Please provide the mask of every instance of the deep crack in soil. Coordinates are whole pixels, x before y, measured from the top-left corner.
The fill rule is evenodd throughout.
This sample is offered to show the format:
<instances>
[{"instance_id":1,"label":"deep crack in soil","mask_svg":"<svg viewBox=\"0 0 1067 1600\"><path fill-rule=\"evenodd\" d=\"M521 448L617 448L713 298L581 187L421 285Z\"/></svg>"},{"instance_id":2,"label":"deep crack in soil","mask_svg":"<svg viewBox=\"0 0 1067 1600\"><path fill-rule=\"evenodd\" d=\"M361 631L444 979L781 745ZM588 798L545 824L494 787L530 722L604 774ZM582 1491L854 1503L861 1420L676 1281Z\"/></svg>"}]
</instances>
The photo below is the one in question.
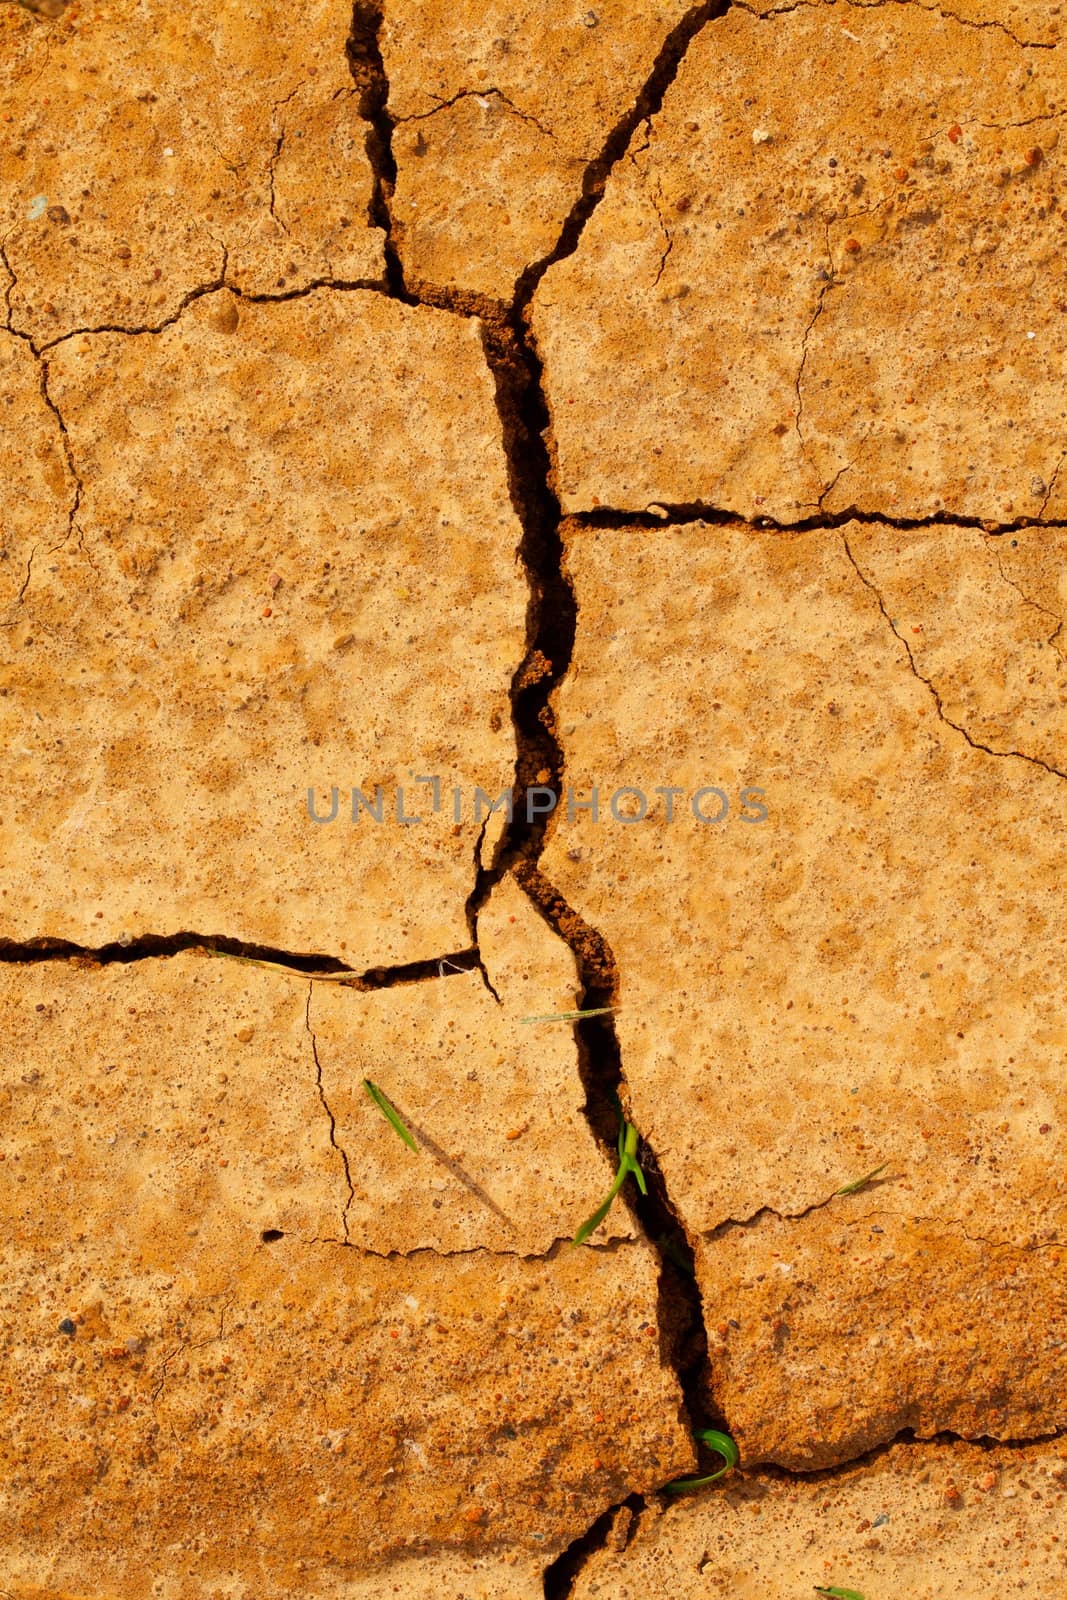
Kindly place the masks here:
<instances>
[{"instance_id":1,"label":"deep crack in soil","mask_svg":"<svg viewBox=\"0 0 1067 1600\"><path fill-rule=\"evenodd\" d=\"M0 941L0 964L34 964L52 961L67 961L93 967L167 957L188 951L239 959L363 990L375 990L479 969L479 951L470 948L391 967L377 966L358 972L337 958L323 954L286 951L220 935L183 931L165 935L145 934L126 940L114 940L93 948L58 938L42 937L22 942Z\"/></svg>"},{"instance_id":2,"label":"deep crack in soil","mask_svg":"<svg viewBox=\"0 0 1067 1600\"><path fill-rule=\"evenodd\" d=\"M488 863L478 858L476 884L467 904L473 947L441 958L357 974L333 957L271 950L221 936L181 933L109 943L93 950L54 939L0 946L0 962L79 960L91 964L124 962L196 949L284 966L295 974L328 976L361 988L378 988L481 967L475 931L479 912L504 874L511 872L547 923L572 951L580 977L579 1009L614 1006L619 997L619 972L607 940L568 905L538 868L552 819L527 816L526 796L537 785L564 795L565 758L551 699L571 666L577 620L576 599L564 568L561 507L554 491L542 365L526 320L530 303L548 268L574 251L638 125L657 113L694 36L729 9L729 0L703 0L665 38L642 88L583 175L581 189L551 252L522 272L510 307L464 291L407 283L393 231L390 204L396 178L388 84L380 44L383 0L355 0L347 54L367 132L366 146L374 177L368 218L385 235L386 293L410 306L429 305L481 320L485 357L494 379L511 499L523 532L519 551L529 582L525 656L513 676L511 693L516 759L513 815ZM631 1182L625 1196L660 1256L658 1314L661 1360L676 1372L690 1424L728 1428L727 1420L707 1412L704 1383L708 1351L702 1305L688 1240L671 1200L654 1151L642 1142L638 1153L650 1188L643 1198ZM628 1115L627 1090L618 1037L611 1014L585 1019L575 1027L587 1121L607 1153L614 1159L620 1103ZM623 1508L639 1515L646 1500L634 1494L604 1511L544 1571L545 1600L564 1600L588 1555L605 1542ZM661 528L685 521L740 522L748 520L696 503L661 507L660 513L603 510L571 519L575 526ZM1032 524L1027 519L1001 525L939 516L912 523L850 511L810 518L779 530L784 536L813 526L837 528L852 519L904 526L979 526L991 534ZM275 1228L262 1234L265 1245L285 1236ZM766 518L752 524L775 529Z\"/></svg>"},{"instance_id":3,"label":"deep crack in soil","mask_svg":"<svg viewBox=\"0 0 1067 1600\"><path fill-rule=\"evenodd\" d=\"M571 949L579 974L579 1010L613 1006L619 994L619 973L607 940L564 901L537 868L552 818L532 813L526 798L535 787L550 788L559 801L564 792L565 759L551 697L571 667L578 608L564 565L561 506L554 491L543 369L526 317L532 298L548 267L572 253L636 127L657 112L689 46L704 24L728 10L726 0L707 0L691 9L665 40L633 105L612 129L599 154L584 171L581 193L565 220L553 251L522 273L510 307L467 293L407 282L393 235L389 203L396 179L388 85L379 40L384 17L380 0L356 0L348 56L364 110L373 127L366 143L375 178L370 220L385 230L388 291L409 305L425 304L481 319L484 355L494 379L511 500L522 531L519 553L529 582L525 654L512 679L511 702L517 752L512 814L488 863L481 860L467 910L475 947L478 915L501 878L510 871L548 925ZM639 1153L650 1193L642 1197L631 1182L627 1197L660 1258L657 1310L661 1361L677 1373L689 1425L726 1427L725 1419L708 1414L701 1380L708 1355L703 1310L688 1239L673 1206L653 1150L642 1142ZM587 1121L607 1153L615 1156L620 1102L626 1109L627 1093L618 1039L611 1014L579 1022L575 1027ZM604 1540L620 1506L605 1510L544 1572L545 1600L563 1600L588 1553ZM643 1497L631 1494L622 1504L636 1512L644 1507Z\"/></svg>"}]
</instances>

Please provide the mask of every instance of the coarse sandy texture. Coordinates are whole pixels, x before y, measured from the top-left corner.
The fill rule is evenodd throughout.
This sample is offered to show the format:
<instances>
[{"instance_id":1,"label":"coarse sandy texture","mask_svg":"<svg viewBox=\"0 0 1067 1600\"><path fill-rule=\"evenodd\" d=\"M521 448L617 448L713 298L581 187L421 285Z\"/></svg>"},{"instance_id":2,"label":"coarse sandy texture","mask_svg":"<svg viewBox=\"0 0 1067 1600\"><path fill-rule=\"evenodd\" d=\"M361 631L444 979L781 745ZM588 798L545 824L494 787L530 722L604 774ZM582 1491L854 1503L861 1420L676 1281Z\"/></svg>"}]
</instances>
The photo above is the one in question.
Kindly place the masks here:
<instances>
[{"instance_id":1,"label":"coarse sandy texture","mask_svg":"<svg viewBox=\"0 0 1067 1600\"><path fill-rule=\"evenodd\" d=\"M734 1600L814 1594L1059 1600L1067 1468L1067 1202L1063 890L1067 827L1067 570L1062 7L1047 0L664 0L484 0L215 0L0 0L0 1600ZM609 1191L620 1108L637 1128L648 1196L630 1179L585 1248L570 1241ZM742 1468L691 1500L665 1490L697 1467L693 1429L730 1431ZM563 784L562 805L544 826L526 822L521 786ZM517 816L484 812L515 781ZM366 1093L384 1092L415 1148Z\"/></svg>"},{"instance_id":2,"label":"coarse sandy texture","mask_svg":"<svg viewBox=\"0 0 1067 1600\"><path fill-rule=\"evenodd\" d=\"M308 1239L335 1232L345 1192L343 1167L321 1102L306 1017L308 987L228 960L190 953L168 959L93 967L90 963L48 962L0 967L3 1054L1 1102L6 1237L22 1266L45 1276L78 1268L120 1282L124 1269L175 1282L175 1293L218 1294L259 1244L262 1229L278 1228ZM36 1295L31 1272L18 1296Z\"/></svg>"},{"instance_id":3,"label":"coarse sandy texture","mask_svg":"<svg viewBox=\"0 0 1067 1600\"><path fill-rule=\"evenodd\" d=\"M912 519L938 513L996 519L1062 515L1065 481L1056 482L1064 430L1060 204L1061 124L1067 81L1058 50L1023 48L998 26L973 27L918 5L810 5L762 19L737 6L705 26L693 42L656 118L616 167L575 252L548 270L533 303L532 326L543 358L564 510L696 504L789 522L853 508Z\"/></svg>"},{"instance_id":4,"label":"coarse sandy texture","mask_svg":"<svg viewBox=\"0 0 1067 1600\"><path fill-rule=\"evenodd\" d=\"M610 0L525 0L517 5L501 0L388 0L380 42L390 87L388 111L397 123L392 143L398 171L393 204L394 232L406 273L411 282L475 292L509 302L521 272L553 250L564 222L582 191L583 175L619 121L631 109L666 37L691 9L685 0L669 0L650 9Z\"/></svg>"},{"instance_id":5,"label":"coarse sandy texture","mask_svg":"<svg viewBox=\"0 0 1067 1600\"><path fill-rule=\"evenodd\" d=\"M943 529L905 536L891 528L854 528L847 536L856 565L879 596L918 673L937 695L943 716L992 752L1016 751L1055 770L1067 772L1067 645L1063 637L1063 618L1067 613L1067 529L1027 528L993 538L975 529L956 529L949 538Z\"/></svg>"},{"instance_id":6,"label":"coarse sandy texture","mask_svg":"<svg viewBox=\"0 0 1067 1600\"><path fill-rule=\"evenodd\" d=\"M575 799L600 786L601 820L561 818L542 862L549 881L612 946L620 977L617 1025L632 1109L692 1238L713 1331L712 1388L748 1458L814 1467L855 1454L906 1426L1015 1437L1062 1427L1067 1217L1059 898L1067 823L1067 786L1033 758L990 755L939 717L934 686L967 680L977 705L997 706L999 735L1024 752L1042 727L1063 729L1064 665L1045 642L1052 624L1003 583L1010 624L989 608L991 546L971 529L904 532L864 526L796 534L696 524L657 531L571 529L566 553L581 617L575 661L557 700ZM937 628L908 660L923 625L875 592L900 569L910 573L909 596L938 588ZM622 784L641 788L651 804L644 823L614 821L608 799ZM689 799L703 785L720 787L730 809L720 824L696 822ZM887 1171L861 1196L829 1198L883 1162ZM680 786L671 824L656 785ZM712 818L724 804L709 788L699 805ZM1051 563L1065 533L1047 530Z\"/></svg>"},{"instance_id":7,"label":"coarse sandy texture","mask_svg":"<svg viewBox=\"0 0 1067 1600\"><path fill-rule=\"evenodd\" d=\"M1063 1581L1064 1499L1067 1465L1062 1447L1036 1446L1010 1450L953 1443L920 1448L902 1444L830 1476L791 1480L760 1473L722 1485L712 1495L663 1508L658 1502L633 1526L627 1511L608 1546L591 1557L575 1584L572 1600L631 1600L659 1594L680 1600L796 1600L823 1584L832 1593L850 1589L871 1597L906 1595L912 1600L1000 1600L1003 1595L1050 1596L1060 1593Z\"/></svg>"},{"instance_id":8,"label":"coarse sandy texture","mask_svg":"<svg viewBox=\"0 0 1067 1600\"><path fill-rule=\"evenodd\" d=\"M6 1181L0 1289L6 1392L0 1532L5 1584L14 1594L57 1593L191 1596L218 1582L235 1595L282 1596L313 1571L324 1595L385 1559L411 1550L547 1559L582 1530L589 1510L664 1481L691 1463L674 1376L661 1359L656 1306L658 1259L644 1242L542 1255L406 1252L402 1227L379 1241L383 1256L316 1240L335 1236L347 1186L307 1027L307 984L222 959L189 954L126 965L47 963L2 968L3 1066L0 1137Z\"/></svg>"},{"instance_id":9,"label":"coarse sandy texture","mask_svg":"<svg viewBox=\"0 0 1067 1600\"><path fill-rule=\"evenodd\" d=\"M597 1147L586 1120L573 1031L566 1023L533 1023L523 1019L572 1009L576 1001L574 957L541 921L513 880L505 880L479 918L479 946L496 998L477 971L365 994L317 984L309 1012L324 1097L334 1118L336 1142L346 1153L353 1194L345 1213L346 1237L362 1248L385 1250L493 1248L525 1255L545 1253L559 1240L569 1239L607 1191L614 1171ZM362 1088L367 1077L385 1092L420 1145L417 1156L406 1149ZM632 1225L625 1207L616 1207L600 1237L632 1237Z\"/></svg>"},{"instance_id":10,"label":"coarse sandy texture","mask_svg":"<svg viewBox=\"0 0 1067 1600\"><path fill-rule=\"evenodd\" d=\"M2 1245L4 1318L9 1327L4 1373L16 1399L4 1440L5 1480L0 1536L22 1584L51 1582L56 1593L195 1596L220 1583L235 1595L281 1597L311 1581L322 1594L398 1555L428 1551L548 1558L582 1531L589 1517L631 1492L652 1489L692 1463L673 1374L660 1364L656 1334L656 1256L645 1244L529 1261L479 1252L449 1259L426 1253L383 1260L335 1245L264 1244L231 1261L226 1290L205 1294L195 1276L180 1283L136 1260L126 1264L94 1238L77 1247L61 1239L46 1257L7 1241ZM76 1324L73 1337L58 1330L64 1316Z\"/></svg>"},{"instance_id":11,"label":"coarse sandy texture","mask_svg":"<svg viewBox=\"0 0 1067 1600\"><path fill-rule=\"evenodd\" d=\"M249 293L277 293L325 280L380 281L383 269L383 233L367 220L373 178L365 149L366 128L345 54L352 10L331 0L311 0L294 7L258 0L252 6L191 0L179 8L152 0L101 0L90 7L70 7L55 24L43 24L16 5L0 5L0 57L6 63L0 105L5 127L0 149L0 236L13 283L8 302L12 327L43 345L76 329L157 327L177 314L189 293L223 280Z\"/></svg>"},{"instance_id":12,"label":"coarse sandy texture","mask_svg":"<svg viewBox=\"0 0 1067 1600\"><path fill-rule=\"evenodd\" d=\"M198 299L160 335L77 335L47 353L47 381L82 488L69 537L59 550L41 548L7 638L0 720L7 757L0 789L6 880L0 938L59 937L94 946L144 933L214 932L286 950L336 954L357 970L442 955L470 943L463 904L474 886L478 833L470 800L476 783L496 794L512 780L509 681L524 648L527 596L489 375L475 324L369 293L322 290L284 304L244 303L225 291ZM350 789L383 790L383 821L351 820ZM439 776L443 798L438 812L411 774ZM397 789L405 785L414 825L398 823ZM337 819L316 825L307 813L311 785L318 817L328 817L337 787ZM458 825L447 798L456 784L466 796ZM58 481L56 449L43 459Z\"/></svg>"}]
</instances>

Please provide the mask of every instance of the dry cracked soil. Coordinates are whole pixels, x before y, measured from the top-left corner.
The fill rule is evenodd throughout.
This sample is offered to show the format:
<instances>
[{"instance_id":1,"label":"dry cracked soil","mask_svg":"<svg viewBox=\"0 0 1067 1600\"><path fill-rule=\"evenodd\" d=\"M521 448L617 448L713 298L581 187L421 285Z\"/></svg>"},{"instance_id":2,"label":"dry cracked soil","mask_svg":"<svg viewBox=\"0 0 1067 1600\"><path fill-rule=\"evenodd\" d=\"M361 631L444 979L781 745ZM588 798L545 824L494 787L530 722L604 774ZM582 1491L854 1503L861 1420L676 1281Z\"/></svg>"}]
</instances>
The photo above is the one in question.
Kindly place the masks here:
<instances>
[{"instance_id":1,"label":"dry cracked soil","mask_svg":"<svg viewBox=\"0 0 1067 1600\"><path fill-rule=\"evenodd\" d=\"M1063 877L1067 848L1067 247L1067 8L1044 0L660 0L305 0L0 0L0 1597L4 1600L729 1600L1067 1598L1067 1033Z\"/></svg>"}]
</instances>

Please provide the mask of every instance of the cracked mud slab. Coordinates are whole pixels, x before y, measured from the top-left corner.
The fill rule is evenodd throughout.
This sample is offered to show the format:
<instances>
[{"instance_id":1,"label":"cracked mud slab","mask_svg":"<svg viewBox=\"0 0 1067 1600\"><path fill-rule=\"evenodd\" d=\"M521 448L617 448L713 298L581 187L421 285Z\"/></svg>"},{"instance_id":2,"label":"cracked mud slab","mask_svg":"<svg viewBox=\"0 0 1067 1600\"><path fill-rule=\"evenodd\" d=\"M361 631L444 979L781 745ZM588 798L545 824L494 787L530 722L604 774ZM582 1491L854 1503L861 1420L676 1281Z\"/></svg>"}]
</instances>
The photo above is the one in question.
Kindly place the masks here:
<instances>
[{"instance_id":1,"label":"cracked mud slab","mask_svg":"<svg viewBox=\"0 0 1067 1600\"><path fill-rule=\"evenodd\" d=\"M648 12L611 0L591 6L580 0L514 5L476 0L446 6L436 0L388 0L381 35L382 56L389 81L389 113L396 123L392 144L398 175L392 203L395 236L408 280L510 300L523 269L549 254L580 192L585 169L598 155L613 129L635 101L665 38L690 8L681 0L672 0Z\"/></svg>"},{"instance_id":2,"label":"cracked mud slab","mask_svg":"<svg viewBox=\"0 0 1067 1600\"><path fill-rule=\"evenodd\" d=\"M565 1024L531 1024L522 1018L574 1008L577 994L573 956L547 928L515 884L507 879L478 918L480 949L497 1001L477 971L366 994L316 984L308 1012L324 1098L335 1121L335 1143L346 1152L353 1194L345 1212L346 1237L362 1248L383 1251L492 1249L524 1255L542 1254L572 1236L610 1184L614 1172L598 1149L583 1114L584 1097L572 1030ZM420 1144L417 1157L408 1152L364 1092L362 1078L371 1078L389 1097ZM633 1228L624 1209L615 1210L601 1238L633 1238Z\"/></svg>"},{"instance_id":3,"label":"cracked mud slab","mask_svg":"<svg viewBox=\"0 0 1067 1600\"><path fill-rule=\"evenodd\" d=\"M649 1490L692 1464L674 1376L659 1354L656 1254L642 1242L583 1252L553 1249L533 1211L560 1203L539 1191L538 1129L506 1149L530 1191L503 1253L477 1248L490 1230L453 1227L441 1255L387 1206L373 1242L389 1259L337 1244L347 1179L317 1080L305 982L191 954L121 966L47 962L3 969L0 1146L7 1185L1 1279L8 1398L0 1524L5 1580L18 1596L47 1592L200 1595L205 1582L279 1598L314 1578L316 1593L333 1594L383 1561L435 1551L447 1575L473 1558L541 1565L582 1531L588 1517L635 1490ZM497 1168L506 1164L491 1109L505 1034L486 1026L487 990L477 999L455 978L372 996L350 995L353 1053L416 1034L429 1088L458 1052L435 1054L414 989L451 991L455 1024L486 1090L469 1141L493 1143ZM380 1150L378 1113L344 1124L346 1161L359 1184L414 1159L395 1137ZM528 981L529 943L518 948L504 896L493 970L507 1002ZM587 1178L594 1191L604 1180L588 1130L555 1125L556 1148ZM391 1028L358 1007L390 999L402 1021ZM559 1076L574 1044L566 1031L555 1048ZM372 1230L354 1202L352 1242ZM403 1592L426 1593L436 1567Z\"/></svg>"},{"instance_id":4,"label":"cracked mud slab","mask_svg":"<svg viewBox=\"0 0 1067 1600\"><path fill-rule=\"evenodd\" d=\"M1025 49L999 27L973 27L918 5L811 5L762 19L739 7L706 24L691 44L659 114L635 133L574 253L549 269L534 299L532 325L543 358L564 510L699 503L781 522L853 508L912 519L942 513L997 520L1062 516L1063 346L1057 262L1065 229L1060 206L1061 128L1067 81L1058 49Z\"/></svg>"},{"instance_id":5,"label":"cracked mud slab","mask_svg":"<svg viewBox=\"0 0 1067 1600\"><path fill-rule=\"evenodd\" d=\"M5 62L3 145L0 149L0 233L13 284L8 298L10 325L42 345L78 328L159 326L177 313L188 293L222 279L248 293L279 293L322 280L379 281L383 274L383 233L367 221L373 183L356 89L344 55L352 11L329 0L293 7L187 4L179 8L147 0L133 8L105 0L43 24L15 5L0 5L0 52Z\"/></svg>"},{"instance_id":6,"label":"cracked mud slab","mask_svg":"<svg viewBox=\"0 0 1067 1600\"><path fill-rule=\"evenodd\" d=\"M724 1595L786 1600L814 1592L816 1585L846 1587L870 1596L907 1594L911 1600L999 1600L1004 1594L1052 1595L1062 1586L1064 1507L1067 1466L1063 1447L1042 1445L1010 1450L954 1443L920 1447L901 1444L828 1477L787 1479L757 1472L695 1501L650 1509L633 1525L625 1511L606 1547L591 1556L573 1588L573 1600L634 1600L655 1594L685 1600Z\"/></svg>"},{"instance_id":7,"label":"cracked mud slab","mask_svg":"<svg viewBox=\"0 0 1067 1600\"><path fill-rule=\"evenodd\" d=\"M566 554L579 608L578 648L557 705L576 800L600 785L602 817L561 815L541 865L554 888L610 942L621 977L616 1023L633 1111L696 1250L711 1337L711 1388L746 1456L806 1468L840 1460L911 1426L1015 1438L1064 1426L1067 1201L1059 987L1061 866L1067 834L1067 787L1037 758L1063 724L1067 672L1045 641L1055 624L990 575L990 544L970 530L903 532L870 526L787 534L694 524L662 531L570 529ZM990 754L938 714L991 716L1018 755ZM619 784L640 786L652 803L645 823L615 823L607 799ZM720 824L697 823L688 798L703 785L721 788L730 808ZM740 791L761 788L766 822L745 822ZM887 1170L861 1195L830 1197L884 1162ZM908 606L871 588L908 572ZM656 784L682 787L670 825ZM707 792L701 809L716 816L723 801ZM921 606L936 587L936 618Z\"/></svg>"},{"instance_id":8,"label":"cracked mud slab","mask_svg":"<svg viewBox=\"0 0 1067 1600\"><path fill-rule=\"evenodd\" d=\"M27 344L0 330L0 456L4 463L4 489L0 520L0 620L9 619L29 581L32 563L39 548L62 545L68 529L68 507L74 489L55 421L42 394L38 367Z\"/></svg>"},{"instance_id":9,"label":"cracked mud slab","mask_svg":"<svg viewBox=\"0 0 1067 1600\"><path fill-rule=\"evenodd\" d=\"M234 1593L283 1597L308 1584L326 1595L391 1558L415 1553L548 1559L582 1531L589 1514L684 1470L691 1460L672 1373L660 1366L655 1335L656 1255L644 1244L528 1262L482 1253L446 1260L427 1254L385 1262L339 1246L275 1243L232 1262L224 1289L207 1292L194 1275L179 1282L143 1262L119 1263L90 1242L58 1249L46 1265L8 1241L2 1247L8 1334L5 1374L17 1399L3 1443L6 1485L0 1532L23 1588L50 1583L53 1591L199 1597L205 1584L230 1584ZM73 1337L56 1330L67 1316L76 1324Z\"/></svg>"},{"instance_id":10,"label":"cracked mud slab","mask_svg":"<svg viewBox=\"0 0 1067 1600\"><path fill-rule=\"evenodd\" d=\"M320 290L281 305L245 302L225 291L200 298L159 335L79 334L47 352L47 389L57 415L50 444L25 362L15 353L21 407L34 416L36 473L70 517L70 537L56 536L57 510L37 532L31 577L20 603L8 611L0 717L8 757L0 790L6 876L0 937L16 941L51 936L94 947L143 932L212 931L276 948L338 955L356 969L428 958L470 943L463 905L475 881L474 785L496 795L512 781L509 681L524 648L526 595L493 395L476 324L367 293ZM384 820L352 819L352 787L373 798L381 784ZM410 773L440 777L438 812ZM337 820L316 825L308 816L307 789L324 819L337 789ZM396 789L408 784L405 816L425 815L418 825L401 824ZM464 796L458 824L448 798L457 786Z\"/></svg>"}]
</instances>

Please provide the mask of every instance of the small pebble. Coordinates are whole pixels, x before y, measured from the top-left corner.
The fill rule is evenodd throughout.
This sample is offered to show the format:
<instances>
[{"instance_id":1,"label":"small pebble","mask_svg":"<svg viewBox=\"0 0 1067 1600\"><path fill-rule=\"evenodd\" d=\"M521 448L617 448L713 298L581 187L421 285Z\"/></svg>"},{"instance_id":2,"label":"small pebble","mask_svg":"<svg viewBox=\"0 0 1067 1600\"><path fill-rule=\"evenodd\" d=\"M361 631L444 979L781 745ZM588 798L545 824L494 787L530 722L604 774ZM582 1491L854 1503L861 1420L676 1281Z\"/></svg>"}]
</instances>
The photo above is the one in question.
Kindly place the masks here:
<instances>
[{"instance_id":1,"label":"small pebble","mask_svg":"<svg viewBox=\"0 0 1067 1600\"><path fill-rule=\"evenodd\" d=\"M70 1337L74 1337L76 1330L75 1324L71 1318L64 1318L59 1324L59 1332L60 1332Z\"/></svg>"}]
</instances>

